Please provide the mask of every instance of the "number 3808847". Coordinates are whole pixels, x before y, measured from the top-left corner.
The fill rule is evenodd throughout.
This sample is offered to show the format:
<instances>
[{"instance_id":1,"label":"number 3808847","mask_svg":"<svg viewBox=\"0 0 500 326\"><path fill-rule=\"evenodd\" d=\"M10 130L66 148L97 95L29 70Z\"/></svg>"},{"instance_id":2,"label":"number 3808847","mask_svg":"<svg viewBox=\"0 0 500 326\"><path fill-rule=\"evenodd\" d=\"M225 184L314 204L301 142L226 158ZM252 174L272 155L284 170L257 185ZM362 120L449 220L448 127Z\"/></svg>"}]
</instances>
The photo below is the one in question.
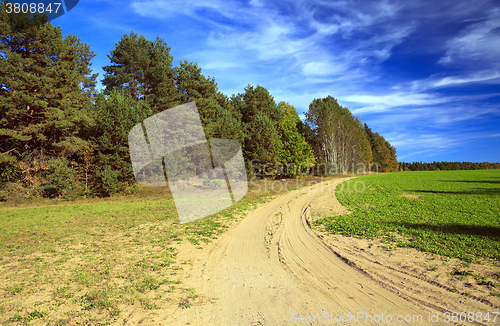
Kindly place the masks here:
<instances>
[{"instance_id":1,"label":"number 3808847","mask_svg":"<svg viewBox=\"0 0 500 326\"><path fill-rule=\"evenodd\" d=\"M22 13L57 13L61 8L62 3L49 3L46 5L43 3L6 3L6 12L10 14L11 13L17 13L15 14Z\"/></svg>"}]
</instances>

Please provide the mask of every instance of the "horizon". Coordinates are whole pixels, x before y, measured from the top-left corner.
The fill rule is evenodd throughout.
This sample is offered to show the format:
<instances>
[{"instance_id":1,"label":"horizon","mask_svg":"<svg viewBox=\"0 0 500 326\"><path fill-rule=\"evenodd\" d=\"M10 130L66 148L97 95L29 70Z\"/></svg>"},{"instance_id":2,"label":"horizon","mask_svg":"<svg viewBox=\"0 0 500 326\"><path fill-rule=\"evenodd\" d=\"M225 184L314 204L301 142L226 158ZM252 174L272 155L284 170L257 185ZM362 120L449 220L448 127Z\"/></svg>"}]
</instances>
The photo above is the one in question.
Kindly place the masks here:
<instances>
[{"instance_id":1,"label":"horizon","mask_svg":"<svg viewBox=\"0 0 500 326\"><path fill-rule=\"evenodd\" d=\"M233 2L218 0L207 3L199 0L190 2L153 0L119 2L90 0L81 2L68 13L52 21L53 25L60 26L64 35L75 34L96 53L92 68L99 74L98 81L103 79L102 67L111 64L107 56L124 34L129 35L132 30L152 40L158 35L168 43L174 66L185 59L197 63L205 76L214 77L220 91L229 96L242 92L247 84L266 87L277 102L285 101L294 106L302 119L312 100L330 95L356 115L374 131L380 133L396 148L399 162L500 162L500 110L500 9L491 1L478 1L472 9L466 1L433 3L429 1L410 3L385 1L362 6L355 3L312 1L301 2Z\"/></svg>"}]
</instances>

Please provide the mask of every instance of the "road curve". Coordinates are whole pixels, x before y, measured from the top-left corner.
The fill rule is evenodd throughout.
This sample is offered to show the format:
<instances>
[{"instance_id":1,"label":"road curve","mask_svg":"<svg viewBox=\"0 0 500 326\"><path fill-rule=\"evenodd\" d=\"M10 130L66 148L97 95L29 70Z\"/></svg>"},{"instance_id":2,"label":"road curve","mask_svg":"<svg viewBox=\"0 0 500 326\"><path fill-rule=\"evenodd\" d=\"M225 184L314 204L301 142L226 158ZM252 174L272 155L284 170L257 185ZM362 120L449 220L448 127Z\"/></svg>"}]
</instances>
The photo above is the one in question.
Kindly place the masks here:
<instances>
[{"instance_id":1,"label":"road curve","mask_svg":"<svg viewBox=\"0 0 500 326\"><path fill-rule=\"evenodd\" d=\"M401 325L448 325L457 323L444 323L444 308L434 301L428 301L414 292L402 292L390 282L385 283L378 278L374 278L369 272L325 243L308 225L309 207L316 201L327 196L335 200L334 190L336 185L350 178L342 178L287 193L251 212L236 226L227 232L218 240L210 245L194 264L192 274L185 282L207 298L204 304L185 309L179 309L174 315L173 324L186 325L285 325L293 324L306 325ZM428 320L439 312L439 322ZM473 306L478 309L483 307Z\"/></svg>"}]
</instances>

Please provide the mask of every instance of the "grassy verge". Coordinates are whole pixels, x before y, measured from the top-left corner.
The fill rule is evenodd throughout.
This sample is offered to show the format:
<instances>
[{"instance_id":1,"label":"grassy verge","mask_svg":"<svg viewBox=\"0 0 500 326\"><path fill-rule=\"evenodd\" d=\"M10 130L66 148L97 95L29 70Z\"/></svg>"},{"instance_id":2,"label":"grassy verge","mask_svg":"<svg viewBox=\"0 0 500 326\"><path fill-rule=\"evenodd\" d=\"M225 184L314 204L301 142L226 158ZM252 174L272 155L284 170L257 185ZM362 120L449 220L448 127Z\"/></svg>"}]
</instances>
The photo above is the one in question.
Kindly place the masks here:
<instances>
[{"instance_id":1,"label":"grassy verge","mask_svg":"<svg viewBox=\"0 0 500 326\"><path fill-rule=\"evenodd\" d=\"M480 170L471 171L404 172L366 176L345 182L337 187L337 196L340 202L351 210L352 214L328 217L317 220L316 225L322 230L347 236L370 238L380 238L385 242L402 247L409 247L471 262L489 261L500 267L500 170Z\"/></svg>"},{"instance_id":2,"label":"grassy verge","mask_svg":"<svg viewBox=\"0 0 500 326\"><path fill-rule=\"evenodd\" d=\"M30 324L39 322L47 325L86 324L102 325L111 324L132 312L142 311L153 315L169 307L188 308L200 298L195 289L184 287L180 271L192 261L178 261L180 243L188 241L199 249L216 238L248 211L282 193L285 189L293 190L300 184L290 180L285 188L282 181L274 181L274 187L265 187L261 181L253 183L249 192L240 202L212 216L184 224L179 223L171 193L162 188L142 188L138 196L103 199L92 199L69 202L45 200L8 206L4 203L0 208L0 324ZM311 178L303 185L317 181Z\"/></svg>"}]
</instances>

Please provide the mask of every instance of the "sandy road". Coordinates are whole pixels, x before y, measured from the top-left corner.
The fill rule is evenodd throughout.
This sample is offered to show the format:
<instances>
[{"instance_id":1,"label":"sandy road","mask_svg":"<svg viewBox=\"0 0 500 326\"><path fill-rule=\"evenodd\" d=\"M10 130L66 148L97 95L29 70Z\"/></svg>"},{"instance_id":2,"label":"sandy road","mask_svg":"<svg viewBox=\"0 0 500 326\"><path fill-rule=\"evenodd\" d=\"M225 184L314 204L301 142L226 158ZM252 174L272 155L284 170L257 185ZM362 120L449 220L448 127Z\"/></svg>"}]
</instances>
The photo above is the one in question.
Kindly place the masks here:
<instances>
[{"instance_id":1,"label":"sandy road","mask_svg":"<svg viewBox=\"0 0 500 326\"><path fill-rule=\"evenodd\" d=\"M333 247L311 230L307 223L312 206L325 204L327 200L334 211L345 209L335 200L334 191L337 184L348 178L325 182L320 189L316 186L291 192L280 197L252 212L237 225L208 247L193 266L192 274L186 283L208 298L204 304L185 309L179 309L171 323L182 325L285 325L293 324L310 325L382 325L391 324L423 325L460 324L462 323L444 323L444 310L462 307L459 296L408 276L384 270L383 266L372 270L371 265ZM458 311L486 311L491 308L473 299L466 308ZM439 312L439 322L429 322L429 314L434 315ZM306 322L308 318L316 318L311 322ZM406 283L406 288L398 285ZM463 325L476 324L467 322Z\"/></svg>"}]
</instances>

